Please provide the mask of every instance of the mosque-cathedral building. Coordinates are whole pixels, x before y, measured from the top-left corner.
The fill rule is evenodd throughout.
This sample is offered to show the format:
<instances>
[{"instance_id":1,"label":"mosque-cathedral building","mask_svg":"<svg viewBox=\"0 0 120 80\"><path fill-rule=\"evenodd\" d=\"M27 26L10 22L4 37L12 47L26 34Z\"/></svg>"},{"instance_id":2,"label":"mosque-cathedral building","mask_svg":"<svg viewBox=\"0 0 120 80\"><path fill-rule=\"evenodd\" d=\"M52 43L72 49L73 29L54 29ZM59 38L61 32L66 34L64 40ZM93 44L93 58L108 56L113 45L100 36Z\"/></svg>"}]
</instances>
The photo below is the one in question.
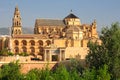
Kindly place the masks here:
<instances>
[{"instance_id":1,"label":"mosque-cathedral building","mask_svg":"<svg viewBox=\"0 0 120 80\"><path fill-rule=\"evenodd\" d=\"M86 54L87 56L88 50L87 43L90 41L100 43L100 39L99 39L97 31L97 24L95 19L91 24L82 24L79 18L71 12L71 13L62 20L56 19L36 19L34 29L34 34L23 34L22 29L22 21L21 17L20 12L17 6L16 7L14 12L14 16L12 20L11 35L10 37L0 37L0 50L4 49L5 48L9 49L11 52L17 55L21 53L26 53L30 55L37 56L39 56L40 60L43 61L60 61L68 59L73 58L79 57L81 59L85 59Z\"/></svg>"}]
</instances>

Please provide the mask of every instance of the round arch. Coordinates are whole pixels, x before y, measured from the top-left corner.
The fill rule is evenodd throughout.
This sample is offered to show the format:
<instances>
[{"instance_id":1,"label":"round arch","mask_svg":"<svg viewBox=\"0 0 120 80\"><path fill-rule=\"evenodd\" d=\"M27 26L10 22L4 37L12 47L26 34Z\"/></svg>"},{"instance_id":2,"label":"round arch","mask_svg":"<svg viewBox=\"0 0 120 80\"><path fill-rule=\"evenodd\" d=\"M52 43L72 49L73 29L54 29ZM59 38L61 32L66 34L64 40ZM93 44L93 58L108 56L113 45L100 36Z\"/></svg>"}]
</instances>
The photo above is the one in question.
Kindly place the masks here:
<instances>
[{"instance_id":1,"label":"round arch","mask_svg":"<svg viewBox=\"0 0 120 80\"><path fill-rule=\"evenodd\" d=\"M30 47L30 53L33 54L35 53L35 48L34 47Z\"/></svg>"},{"instance_id":2,"label":"round arch","mask_svg":"<svg viewBox=\"0 0 120 80\"><path fill-rule=\"evenodd\" d=\"M43 41L41 40L38 41L39 46L43 46Z\"/></svg>"},{"instance_id":3,"label":"round arch","mask_svg":"<svg viewBox=\"0 0 120 80\"><path fill-rule=\"evenodd\" d=\"M19 41L17 40L15 40L14 43L17 47L19 45Z\"/></svg>"},{"instance_id":4,"label":"round arch","mask_svg":"<svg viewBox=\"0 0 120 80\"><path fill-rule=\"evenodd\" d=\"M26 40L22 40L22 43L25 47L27 45L27 41Z\"/></svg>"},{"instance_id":5,"label":"round arch","mask_svg":"<svg viewBox=\"0 0 120 80\"><path fill-rule=\"evenodd\" d=\"M47 46L51 45L52 42L50 40L46 40L46 42Z\"/></svg>"},{"instance_id":6,"label":"round arch","mask_svg":"<svg viewBox=\"0 0 120 80\"><path fill-rule=\"evenodd\" d=\"M30 40L30 43L33 47L35 45L35 41L34 40Z\"/></svg>"},{"instance_id":7,"label":"round arch","mask_svg":"<svg viewBox=\"0 0 120 80\"><path fill-rule=\"evenodd\" d=\"M27 52L27 48L26 47L22 47L22 51L25 52Z\"/></svg>"},{"instance_id":8,"label":"round arch","mask_svg":"<svg viewBox=\"0 0 120 80\"><path fill-rule=\"evenodd\" d=\"M17 47L13 48L15 49L15 53L19 53L19 48Z\"/></svg>"}]
</instances>

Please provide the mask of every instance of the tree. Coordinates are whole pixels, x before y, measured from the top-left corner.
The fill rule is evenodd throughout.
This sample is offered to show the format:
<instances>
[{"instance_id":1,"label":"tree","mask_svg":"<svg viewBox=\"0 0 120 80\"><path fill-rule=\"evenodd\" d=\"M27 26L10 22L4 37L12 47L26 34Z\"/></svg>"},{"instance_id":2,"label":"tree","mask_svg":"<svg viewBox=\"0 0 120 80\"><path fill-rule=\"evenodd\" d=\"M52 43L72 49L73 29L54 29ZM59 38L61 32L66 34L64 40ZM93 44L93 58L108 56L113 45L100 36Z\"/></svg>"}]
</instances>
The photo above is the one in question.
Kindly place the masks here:
<instances>
[{"instance_id":1,"label":"tree","mask_svg":"<svg viewBox=\"0 0 120 80\"><path fill-rule=\"evenodd\" d=\"M6 47L4 50L3 48L0 52L0 56L8 56L8 55L12 56L13 54L14 53L10 52L9 51Z\"/></svg>"},{"instance_id":2,"label":"tree","mask_svg":"<svg viewBox=\"0 0 120 80\"><path fill-rule=\"evenodd\" d=\"M52 71L49 70L48 65L47 65L45 69L40 70L40 79L38 80L54 80L54 78L52 76L53 72L52 74Z\"/></svg>"},{"instance_id":3,"label":"tree","mask_svg":"<svg viewBox=\"0 0 120 80\"><path fill-rule=\"evenodd\" d=\"M1 79L4 80L21 80L22 78L22 76L20 72L20 64L19 66L18 62L14 62L16 63L12 62L8 64L2 66L0 72L1 70L1 75L2 75Z\"/></svg>"},{"instance_id":4,"label":"tree","mask_svg":"<svg viewBox=\"0 0 120 80\"><path fill-rule=\"evenodd\" d=\"M90 50L87 56L86 57L86 61L90 68L94 68L93 67L97 69L101 68L104 64L108 64L109 66L109 61L108 52L107 48L106 50L104 45L99 45L95 43L89 42L89 48Z\"/></svg>"},{"instance_id":5,"label":"tree","mask_svg":"<svg viewBox=\"0 0 120 80\"><path fill-rule=\"evenodd\" d=\"M70 80L70 76L69 73L65 67L66 66L61 65L58 67L57 68L55 71L54 76L55 80Z\"/></svg>"},{"instance_id":6,"label":"tree","mask_svg":"<svg viewBox=\"0 0 120 80\"><path fill-rule=\"evenodd\" d=\"M38 69L33 69L31 70L26 74L24 78L26 79L24 80L41 80L39 79L40 77L40 70Z\"/></svg>"},{"instance_id":7,"label":"tree","mask_svg":"<svg viewBox=\"0 0 120 80\"><path fill-rule=\"evenodd\" d=\"M6 49L2 49L0 52L0 55L5 56L9 55L8 54L8 50L5 48Z\"/></svg>"},{"instance_id":8,"label":"tree","mask_svg":"<svg viewBox=\"0 0 120 80\"><path fill-rule=\"evenodd\" d=\"M101 33L100 38L102 40L102 44L100 45L98 45L94 43L89 43L89 47L90 49L89 53L86 58L86 62L90 64L89 65L91 68L94 67L97 69L100 69L103 65L107 64L105 65L108 65L108 69L109 71L112 75L111 74L112 79L120 79L120 26L118 22L113 24L112 24L110 28L107 27L103 29Z\"/></svg>"},{"instance_id":9,"label":"tree","mask_svg":"<svg viewBox=\"0 0 120 80\"><path fill-rule=\"evenodd\" d=\"M98 70L97 71L96 80L110 80L111 79L110 74L108 71L108 67L109 66L105 65Z\"/></svg>"}]
</instances>

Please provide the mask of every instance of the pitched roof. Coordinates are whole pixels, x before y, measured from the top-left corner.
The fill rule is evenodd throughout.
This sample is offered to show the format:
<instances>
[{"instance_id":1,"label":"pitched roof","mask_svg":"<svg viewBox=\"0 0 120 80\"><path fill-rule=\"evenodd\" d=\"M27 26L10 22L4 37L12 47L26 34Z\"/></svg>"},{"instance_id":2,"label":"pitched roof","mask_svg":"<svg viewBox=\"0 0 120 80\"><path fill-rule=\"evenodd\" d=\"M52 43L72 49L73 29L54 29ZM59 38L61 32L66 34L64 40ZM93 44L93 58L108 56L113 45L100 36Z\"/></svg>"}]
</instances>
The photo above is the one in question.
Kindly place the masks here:
<instances>
[{"instance_id":1,"label":"pitched roof","mask_svg":"<svg viewBox=\"0 0 120 80\"><path fill-rule=\"evenodd\" d=\"M64 20L59 20L47 19L37 19L36 22L36 24L34 25L39 26L65 26L64 22L62 21Z\"/></svg>"},{"instance_id":2,"label":"pitched roof","mask_svg":"<svg viewBox=\"0 0 120 80\"><path fill-rule=\"evenodd\" d=\"M40 35L34 34L24 34L20 35L15 35L11 38L24 39L44 39L49 38L45 35L39 34Z\"/></svg>"},{"instance_id":3,"label":"pitched roof","mask_svg":"<svg viewBox=\"0 0 120 80\"><path fill-rule=\"evenodd\" d=\"M77 16L72 13L69 14L69 15L64 18L79 18Z\"/></svg>"}]
</instances>

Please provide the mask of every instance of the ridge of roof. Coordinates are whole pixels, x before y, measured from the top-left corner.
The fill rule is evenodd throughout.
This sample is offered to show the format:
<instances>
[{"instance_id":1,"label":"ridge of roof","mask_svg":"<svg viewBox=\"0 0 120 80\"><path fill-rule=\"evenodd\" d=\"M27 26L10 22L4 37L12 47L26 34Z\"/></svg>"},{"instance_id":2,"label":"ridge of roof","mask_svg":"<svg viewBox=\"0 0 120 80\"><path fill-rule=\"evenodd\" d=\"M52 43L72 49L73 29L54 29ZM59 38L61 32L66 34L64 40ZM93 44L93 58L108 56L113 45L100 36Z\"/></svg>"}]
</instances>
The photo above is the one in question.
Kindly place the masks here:
<instances>
[{"instance_id":1,"label":"ridge of roof","mask_svg":"<svg viewBox=\"0 0 120 80\"><path fill-rule=\"evenodd\" d=\"M39 26L65 26L64 22L62 21L64 20L51 19L36 19L36 24Z\"/></svg>"}]
</instances>

